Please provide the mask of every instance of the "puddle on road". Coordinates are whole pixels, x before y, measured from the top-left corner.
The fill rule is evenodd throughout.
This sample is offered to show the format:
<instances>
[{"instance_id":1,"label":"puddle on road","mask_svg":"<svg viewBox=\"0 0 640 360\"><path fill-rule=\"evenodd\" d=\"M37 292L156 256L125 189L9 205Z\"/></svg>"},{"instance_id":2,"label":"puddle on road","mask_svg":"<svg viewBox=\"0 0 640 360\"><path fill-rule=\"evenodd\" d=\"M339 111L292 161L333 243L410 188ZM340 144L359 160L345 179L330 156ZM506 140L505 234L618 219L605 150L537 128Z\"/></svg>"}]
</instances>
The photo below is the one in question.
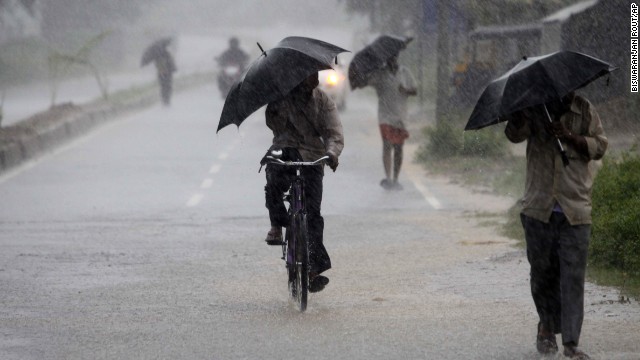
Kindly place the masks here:
<instances>
[{"instance_id":1,"label":"puddle on road","mask_svg":"<svg viewBox=\"0 0 640 360\"><path fill-rule=\"evenodd\" d=\"M462 241L458 242L458 244L466 246L481 245L489 245L502 244L506 244L509 242L505 241L494 241L491 240L487 241Z\"/></svg>"}]
</instances>

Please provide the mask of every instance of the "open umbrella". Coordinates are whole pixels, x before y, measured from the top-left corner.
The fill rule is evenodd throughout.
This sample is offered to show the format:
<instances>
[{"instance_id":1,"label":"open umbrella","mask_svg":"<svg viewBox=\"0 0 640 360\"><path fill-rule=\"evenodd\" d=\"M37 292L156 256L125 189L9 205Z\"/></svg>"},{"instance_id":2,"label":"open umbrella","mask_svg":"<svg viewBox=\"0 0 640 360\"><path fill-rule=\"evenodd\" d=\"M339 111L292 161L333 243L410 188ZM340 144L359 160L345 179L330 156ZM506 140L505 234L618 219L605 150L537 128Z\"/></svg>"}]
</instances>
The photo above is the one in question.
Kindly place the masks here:
<instances>
[{"instance_id":1,"label":"open umbrella","mask_svg":"<svg viewBox=\"0 0 640 360\"><path fill-rule=\"evenodd\" d=\"M281 41L272 49L263 52L259 58L252 63L237 83L233 85L225 101L221 115L217 131L230 124L240 125L246 118L261 107L271 102L284 98L288 93L305 79L314 73L323 70L332 69L331 65L338 54L347 50L341 48L323 41L304 37L287 37Z\"/></svg>"},{"instance_id":2,"label":"open umbrella","mask_svg":"<svg viewBox=\"0 0 640 360\"><path fill-rule=\"evenodd\" d=\"M370 73L385 66L388 59L398 55L401 50L405 49L407 45L413 38L407 38L388 35L381 35L355 55L349 66L348 75L352 90L353 89L361 88L367 85L366 80Z\"/></svg>"},{"instance_id":3,"label":"open umbrella","mask_svg":"<svg viewBox=\"0 0 640 360\"><path fill-rule=\"evenodd\" d=\"M475 130L504 121L508 115L532 106L543 105L548 120L552 121L545 104L552 101L560 99L571 92L585 86L600 77L616 69L610 64L591 56L573 51L560 51L537 57L525 58L507 72L490 83L485 89L478 100L466 125L464 130ZM557 140L558 146L563 156L565 167L568 163L561 141Z\"/></svg>"},{"instance_id":4,"label":"open umbrella","mask_svg":"<svg viewBox=\"0 0 640 360\"><path fill-rule=\"evenodd\" d=\"M586 85L600 77L616 69L610 64L591 56L573 51L561 51L537 57L525 58L504 74L490 83L485 89L478 100L464 130L475 130L504 121L506 116L528 107L544 104L554 100L558 100L569 93Z\"/></svg>"},{"instance_id":5,"label":"open umbrella","mask_svg":"<svg viewBox=\"0 0 640 360\"><path fill-rule=\"evenodd\" d=\"M141 66L145 66L153 61L165 51L166 47L170 45L173 40L169 37L165 37L155 41L144 50L141 60Z\"/></svg>"}]
</instances>

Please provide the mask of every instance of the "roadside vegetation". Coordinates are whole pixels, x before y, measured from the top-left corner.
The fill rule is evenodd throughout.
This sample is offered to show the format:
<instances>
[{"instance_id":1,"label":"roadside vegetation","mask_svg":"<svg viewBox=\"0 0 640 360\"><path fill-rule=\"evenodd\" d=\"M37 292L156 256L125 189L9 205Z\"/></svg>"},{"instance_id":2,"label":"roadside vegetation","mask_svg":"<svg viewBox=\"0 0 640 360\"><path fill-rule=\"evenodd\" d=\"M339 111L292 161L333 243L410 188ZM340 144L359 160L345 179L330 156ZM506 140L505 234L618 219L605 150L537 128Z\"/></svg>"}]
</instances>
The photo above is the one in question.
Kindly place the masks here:
<instances>
[{"instance_id":1,"label":"roadside vegetation","mask_svg":"<svg viewBox=\"0 0 640 360\"><path fill-rule=\"evenodd\" d=\"M637 154L637 145L632 149L614 157L605 158L594 185L593 194L593 217L592 236L590 246L590 262L597 268L593 272L598 281L611 282L621 287L630 289L637 297L640 293L640 155Z\"/></svg>"},{"instance_id":2,"label":"roadside vegetation","mask_svg":"<svg viewBox=\"0 0 640 360\"><path fill-rule=\"evenodd\" d=\"M476 131L463 131L469 112L454 111L434 126L423 129L424 138L416 154L415 161L422 164L429 172L448 175L456 182L473 189L513 197L514 205L504 214L499 215L504 219L498 222L498 231L503 235L518 241L519 246L524 246L524 233L519 219L520 209L518 202L524 191L526 161L522 151L515 151L504 135L504 123L495 125ZM593 222L589 256L588 275L590 280L599 284L620 287L623 301L626 295L640 300L640 153L637 142L630 150L611 149L606 156L595 180L593 191ZM619 129L614 129L609 135L610 141L626 133Z\"/></svg>"}]
</instances>

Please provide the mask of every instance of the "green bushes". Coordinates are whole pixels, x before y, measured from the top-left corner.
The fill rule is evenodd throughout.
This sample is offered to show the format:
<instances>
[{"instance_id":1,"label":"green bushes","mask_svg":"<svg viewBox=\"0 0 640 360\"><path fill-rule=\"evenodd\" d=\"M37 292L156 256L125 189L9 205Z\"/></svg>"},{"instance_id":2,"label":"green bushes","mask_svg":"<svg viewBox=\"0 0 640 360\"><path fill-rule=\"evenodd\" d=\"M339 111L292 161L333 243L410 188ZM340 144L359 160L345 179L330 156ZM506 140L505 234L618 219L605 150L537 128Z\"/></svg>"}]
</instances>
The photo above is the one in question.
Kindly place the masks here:
<instances>
[{"instance_id":1,"label":"green bushes","mask_svg":"<svg viewBox=\"0 0 640 360\"><path fill-rule=\"evenodd\" d=\"M590 260L597 264L621 270L633 274L640 274L640 156L628 152L618 159L605 159L594 184L593 193L593 214L592 237L590 247Z\"/></svg>"},{"instance_id":2,"label":"green bushes","mask_svg":"<svg viewBox=\"0 0 640 360\"><path fill-rule=\"evenodd\" d=\"M448 158L457 155L463 147L463 138L461 128L456 128L447 122L445 123L441 123L435 127L427 127L422 130L426 141L421 144L416 155L418 161L427 161L433 159L437 159Z\"/></svg>"},{"instance_id":3,"label":"green bushes","mask_svg":"<svg viewBox=\"0 0 640 360\"><path fill-rule=\"evenodd\" d=\"M503 157L509 153L508 145L508 141L503 133L503 127L499 125L482 129L477 131L463 131L463 126L458 122L442 121L435 127L424 128L423 132L426 141L418 148L417 161L425 161L437 159L446 159L455 156L471 157L494 158Z\"/></svg>"},{"instance_id":4,"label":"green bushes","mask_svg":"<svg viewBox=\"0 0 640 360\"><path fill-rule=\"evenodd\" d=\"M464 145L461 154L465 156L485 157L494 158L502 157L508 153L508 142L503 132L503 127L499 125L476 131L466 131L464 134Z\"/></svg>"}]
</instances>

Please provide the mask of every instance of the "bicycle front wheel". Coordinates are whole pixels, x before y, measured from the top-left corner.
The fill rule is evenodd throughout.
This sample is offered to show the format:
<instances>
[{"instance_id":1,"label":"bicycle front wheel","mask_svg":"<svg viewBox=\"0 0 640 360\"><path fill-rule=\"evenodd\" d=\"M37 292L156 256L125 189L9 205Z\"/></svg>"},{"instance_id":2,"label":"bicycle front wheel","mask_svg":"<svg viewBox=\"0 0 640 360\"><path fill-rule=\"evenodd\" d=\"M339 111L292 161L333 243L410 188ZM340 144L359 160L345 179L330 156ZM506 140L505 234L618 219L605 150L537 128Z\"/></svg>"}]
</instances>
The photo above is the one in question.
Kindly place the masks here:
<instances>
[{"instance_id":1,"label":"bicycle front wheel","mask_svg":"<svg viewBox=\"0 0 640 360\"><path fill-rule=\"evenodd\" d=\"M306 215L302 214L293 217L295 218L292 224L293 229L293 254L294 260L292 264L293 275L293 284L291 284L292 292L292 296L296 302L296 304L301 312L306 310L307 305L309 281L309 256L308 241L307 222Z\"/></svg>"}]
</instances>

